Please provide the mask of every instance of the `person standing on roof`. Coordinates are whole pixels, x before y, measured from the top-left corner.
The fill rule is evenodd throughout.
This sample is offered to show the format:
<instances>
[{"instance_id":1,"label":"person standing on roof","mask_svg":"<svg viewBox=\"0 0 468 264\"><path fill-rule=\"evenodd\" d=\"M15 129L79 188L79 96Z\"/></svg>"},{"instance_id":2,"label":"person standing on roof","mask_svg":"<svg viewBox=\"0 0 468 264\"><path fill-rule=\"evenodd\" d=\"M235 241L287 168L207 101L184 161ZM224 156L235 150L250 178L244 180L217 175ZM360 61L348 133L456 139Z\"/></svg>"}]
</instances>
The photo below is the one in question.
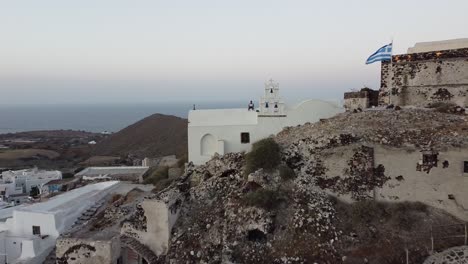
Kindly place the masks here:
<instances>
[{"instance_id":1,"label":"person standing on roof","mask_svg":"<svg viewBox=\"0 0 468 264\"><path fill-rule=\"evenodd\" d=\"M248 105L248 111L250 111L250 110L254 111L254 104L252 100L251 100L249 104Z\"/></svg>"}]
</instances>

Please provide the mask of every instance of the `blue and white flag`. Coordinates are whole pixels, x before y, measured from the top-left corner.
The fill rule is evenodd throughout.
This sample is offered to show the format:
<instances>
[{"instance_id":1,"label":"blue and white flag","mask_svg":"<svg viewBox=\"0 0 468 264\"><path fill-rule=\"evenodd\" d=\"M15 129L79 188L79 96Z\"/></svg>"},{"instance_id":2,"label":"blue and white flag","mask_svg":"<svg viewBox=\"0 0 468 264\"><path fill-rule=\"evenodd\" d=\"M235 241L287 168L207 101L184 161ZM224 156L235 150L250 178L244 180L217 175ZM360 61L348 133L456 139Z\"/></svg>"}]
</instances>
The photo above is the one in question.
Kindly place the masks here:
<instances>
[{"instance_id":1,"label":"blue and white flag","mask_svg":"<svg viewBox=\"0 0 468 264\"><path fill-rule=\"evenodd\" d=\"M392 58L392 43L389 44L384 46L379 49L374 53L367 59L366 64L370 64L375 62L378 61L390 61Z\"/></svg>"}]
</instances>

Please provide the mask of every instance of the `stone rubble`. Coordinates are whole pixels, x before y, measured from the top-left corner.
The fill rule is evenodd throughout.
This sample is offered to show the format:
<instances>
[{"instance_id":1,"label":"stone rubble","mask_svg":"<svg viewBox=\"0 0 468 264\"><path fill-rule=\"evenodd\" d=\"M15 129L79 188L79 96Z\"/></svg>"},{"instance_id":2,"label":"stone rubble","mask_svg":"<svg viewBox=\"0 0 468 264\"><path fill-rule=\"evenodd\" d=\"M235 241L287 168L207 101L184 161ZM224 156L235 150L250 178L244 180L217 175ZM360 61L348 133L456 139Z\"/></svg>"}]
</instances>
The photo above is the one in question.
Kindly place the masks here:
<instances>
[{"instance_id":1,"label":"stone rubble","mask_svg":"<svg viewBox=\"0 0 468 264\"><path fill-rule=\"evenodd\" d=\"M287 147L287 153L293 157L302 153L312 153L322 149L332 148L358 142L366 142L399 147L414 147L418 148L430 146L436 148L459 147L468 143L468 116L441 113L428 109L403 109L399 111L391 110L370 110L358 113L343 113L329 119L313 124L308 123L302 126L287 128L277 135L276 140L282 145Z\"/></svg>"},{"instance_id":2,"label":"stone rubble","mask_svg":"<svg viewBox=\"0 0 468 264\"><path fill-rule=\"evenodd\" d=\"M156 195L151 199L173 199L176 192L186 199L179 204L181 212L172 232L168 254L160 259L165 263L306 263L311 259L321 260L325 263L333 263L339 258L336 253L335 244L339 243L341 232L334 227L335 215L334 209L325 193L314 187L305 179L299 177L292 181L282 183L278 172L266 172L259 170L247 176L243 176L244 156L239 153L232 153L222 156L216 156L204 166L189 166L186 175L182 177L178 184ZM285 199L277 205L278 209L269 210L259 207L246 205L244 199L247 193L254 191L259 188L277 190L285 193ZM184 185L184 181L191 183L191 188L174 190ZM258 187L251 190L252 184Z\"/></svg>"},{"instance_id":3,"label":"stone rubble","mask_svg":"<svg viewBox=\"0 0 468 264\"><path fill-rule=\"evenodd\" d=\"M198 166L189 165L185 173L166 189L146 198L159 200L171 205L168 209L178 213L178 219L172 229L168 249L165 255L160 255L156 263L341 263L347 258L339 254L340 245L353 237L338 228L338 215L331 199L323 189L329 189L336 193L350 193L355 200L369 198L369 193L373 188L382 186L388 179L385 175L385 168L373 164L371 149L361 146L370 143L412 149L434 148L440 150L447 148L468 145L468 125L466 116L440 113L430 110L404 108L397 111L392 109L375 111L371 110L355 113L344 113L318 123L288 128L278 134L275 138L282 148L283 163L295 170L297 176L292 180L282 180L278 171L267 172L261 169L244 176L244 153L231 153L221 156L217 155L204 165ZM345 178L324 178L325 168L322 163L324 151L355 144L362 145L354 149L354 156L349 160ZM259 190L268 190L274 193L276 204L272 210L246 203L247 196L257 194ZM146 228L142 208L137 208L136 213L129 221L138 231Z\"/></svg>"},{"instance_id":4,"label":"stone rubble","mask_svg":"<svg viewBox=\"0 0 468 264\"><path fill-rule=\"evenodd\" d=\"M454 247L439 253L435 254L431 256L426 260L425 260L423 264L468 264L468 246L462 246L458 247Z\"/></svg>"},{"instance_id":5,"label":"stone rubble","mask_svg":"<svg viewBox=\"0 0 468 264\"><path fill-rule=\"evenodd\" d=\"M462 115L448 114L426 109L410 109L406 108L397 111L384 109L363 111L359 113L343 113L331 118L317 123L288 128L279 133L275 139L282 147L283 161L299 174L307 175L312 178L315 184L323 189L327 189L337 194L350 194L354 200L368 199L372 197L371 191L376 187L382 187L390 178L385 175L385 167L379 164L373 164L372 148L365 145L379 144L385 146L402 148L409 151L438 150L443 151L450 148L468 145L468 116ZM348 162L348 168L343 171L343 175L332 177L326 177L325 174L328 169L323 165L323 159L336 148L350 145L361 146L354 149L354 156Z\"/></svg>"}]
</instances>

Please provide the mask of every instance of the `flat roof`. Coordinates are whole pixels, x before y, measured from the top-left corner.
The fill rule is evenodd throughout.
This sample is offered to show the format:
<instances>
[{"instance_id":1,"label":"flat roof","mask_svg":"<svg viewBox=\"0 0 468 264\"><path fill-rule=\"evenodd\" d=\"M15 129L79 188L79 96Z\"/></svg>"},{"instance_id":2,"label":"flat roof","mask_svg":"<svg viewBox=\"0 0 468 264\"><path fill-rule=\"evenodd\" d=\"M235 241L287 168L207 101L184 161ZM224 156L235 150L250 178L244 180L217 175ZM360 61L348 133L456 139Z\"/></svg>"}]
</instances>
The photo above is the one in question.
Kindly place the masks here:
<instances>
[{"instance_id":1,"label":"flat roof","mask_svg":"<svg viewBox=\"0 0 468 264\"><path fill-rule=\"evenodd\" d=\"M149 168L150 167L142 166L117 166L113 167L89 167L81 171L74 176L95 176L106 175L113 176L111 175L133 174L144 174Z\"/></svg>"},{"instance_id":2,"label":"flat roof","mask_svg":"<svg viewBox=\"0 0 468 264\"><path fill-rule=\"evenodd\" d=\"M94 184L87 185L83 187L75 189L53 197L46 201L29 205L16 209L16 211L28 212L49 213L53 213L63 211L69 208L71 208L76 204L80 204L88 200L92 200L95 195L112 187L119 183L118 181L109 181L107 182L102 182Z\"/></svg>"},{"instance_id":3,"label":"flat roof","mask_svg":"<svg viewBox=\"0 0 468 264\"><path fill-rule=\"evenodd\" d=\"M246 108L224 109L217 109L195 110L190 110L188 115L189 127L198 126L220 126L243 125L256 125L257 123L258 113L255 111L248 111L247 106Z\"/></svg>"},{"instance_id":4,"label":"flat roof","mask_svg":"<svg viewBox=\"0 0 468 264\"><path fill-rule=\"evenodd\" d=\"M408 53L417 53L426 52L437 51L455 49L468 48L468 38L459 38L461 39L456 39L437 41L425 42L421 42L417 43L412 47L408 48L407 54Z\"/></svg>"}]
</instances>

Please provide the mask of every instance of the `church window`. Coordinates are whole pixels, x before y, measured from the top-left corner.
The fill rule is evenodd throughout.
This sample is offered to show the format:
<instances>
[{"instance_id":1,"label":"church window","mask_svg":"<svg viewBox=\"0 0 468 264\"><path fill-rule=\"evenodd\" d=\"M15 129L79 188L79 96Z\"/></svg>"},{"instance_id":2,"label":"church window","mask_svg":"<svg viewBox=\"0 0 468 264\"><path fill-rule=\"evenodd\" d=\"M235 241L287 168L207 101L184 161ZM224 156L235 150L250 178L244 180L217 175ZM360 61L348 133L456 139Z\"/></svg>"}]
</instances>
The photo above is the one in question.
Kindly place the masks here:
<instances>
[{"instance_id":1,"label":"church window","mask_svg":"<svg viewBox=\"0 0 468 264\"><path fill-rule=\"evenodd\" d=\"M275 103L275 104L274 108L278 108L278 103Z\"/></svg>"},{"instance_id":2,"label":"church window","mask_svg":"<svg viewBox=\"0 0 468 264\"><path fill-rule=\"evenodd\" d=\"M268 102L265 103L265 108L268 108L269 106Z\"/></svg>"},{"instance_id":3,"label":"church window","mask_svg":"<svg viewBox=\"0 0 468 264\"><path fill-rule=\"evenodd\" d=\"M33 235L41 235L40 226L32 226L32 229Z\"/></svg>"},{"instance_id":4,"label":"church window","mask_svg":"<svg viewBox=\"0 0 468 264\"><path fill-rule=\"evenodd\" d=\"M271 87L270 92L271 93L273 93L273 89Z\"/></svg>"},{"instance_id":5,"label":"church window","mask_svg":"<svg viewBox=\"0 0 468 264\"><path fill-rule=\"evenodd\" d=\"M250 143L250 134L247 132L242 132L241 135L241 143L244 144Z\"/></svg>"},{"instance_id":6,"label":"church window","mask_svg":"<svg viewBox=\"0 0 468 264\"><path fill-rule=\"evenodd\" d=\"M468 161L464 161L464 173L468 173Z\"/></svg>"}]
</instances>

